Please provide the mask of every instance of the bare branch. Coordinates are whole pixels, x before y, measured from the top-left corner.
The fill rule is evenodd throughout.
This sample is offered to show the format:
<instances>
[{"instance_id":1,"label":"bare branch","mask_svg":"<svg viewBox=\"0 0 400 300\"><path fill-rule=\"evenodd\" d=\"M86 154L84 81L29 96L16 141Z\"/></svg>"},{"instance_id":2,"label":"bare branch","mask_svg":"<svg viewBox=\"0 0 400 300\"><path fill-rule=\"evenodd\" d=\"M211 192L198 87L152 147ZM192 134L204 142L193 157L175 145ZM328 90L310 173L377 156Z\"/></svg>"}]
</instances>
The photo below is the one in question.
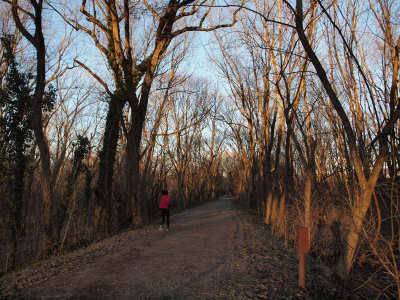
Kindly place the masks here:
<instances>
[{"instance_id":1,"label":"bare branch","mask_svg":"<svg viewBox=\"0 0 400 300\"><path fill-rule=\"evenodd\" d=\"M252 12L260 17L266 22L268 22L278 24L289 27L295 29L296 27L296 26L286 23L278 21L268 18L261 13L253 9L247 7L243 5L228 4L226 5L213 5L212 7L216 8L220 8L237 7L239 11L240 10L246 10ZM207 7L207 5L202 5L205 7ZM284 1L285 3L287 2L285 1Z\"/></svg>"},{"instance_id":2,"label":"bare branch","mask_svg":"<svg viewBox=\"0 0 400 300\"><path fill-rule=\"evenodd\" d=\"M34 37L24 26L21 21L19 16L18 11L20 8L18 5L18 4L17 0L12 0L12 4L11 2L12 8L12 14L17 27L21 32L24 37L29 40L30 43L35 46L37 45L36 41ZM29 13L28 14L34 21L36 17L33 14Z\"/></svg>"},{"instance_id":3,"label":"bare branch","mask_svg":"<svg viewBox=\"0 0 400 300\"><path fill-rule=\"evenodd\" d=\"M370 85L364 73L358 60L355 56L353 52L343 34L341 30L334 20L332 18L323 5L321 1L322 0L318 0L318 2L326 16L327 16L330 22L338 32L346 48L350 55L353 59L365 83L369 93L372 102L374 102L374 98L371 90Z\"/></svg>"},{"instance_id":4,"label":"bare branch","mask_svg":"<svg viewBox=\"0 0 400 300\"><path fill-rule=\"evenodd\" d=\"M45 3L50 6L65 22L77 31L80 29L77 27L68 20L63 14L48 1L48 2Z\"/></svg>"},{"instance_id":5,"label":"bare branch","mask_svg":"<svg viewBox=\"0 0 400 300\"><path fill-rule=\"evenodd\" d=\"M216 29L231 27L235 25L237 21L236 15L240 10L242 8L238 8L234 13L232 22L229 24L222 24L214 26L207 28L203 28L202 25L203 21L204 23L204 18L201 19L199 25L197 26L188 26L178 30L172 33L172 36L175 37L186 32L195 31L199 31L208 32L218 30ZM205 13L208 14L208 13L209 12Z\"/></svg>"},{"instance_id":6,"label":"bare branch","mask_svg":"<svg viewBox=\"0 0 400 300\"><path fill-rule=\"evenodd\" d=\"M21 6L17 5L17 9L22 12L29 16L30 18L34 19L35 17L32 13L22 8ZM2 0L2 1L11 5L14 5L14 1L15 2L17 1Z\"/></svg>"},{"instance_id":7,"label":"bare branch","mask_svg":"<svg viewBox=\"0 0 400 300\"><path fill-rule=\"evenodd\" d=\"M154 9L154 8L149 5L147 1L148 0L143 0L144 3L146 7L154 16L155 18L156 16L156 19L160 20L161 18L159 14L157 14L157 13Z\"/></svg>"},{"instance_id":8,"label":"bare branch","mask_svg":"<svg viewBox=\"0 0 400 300\"><path fill-rule=\"evenodd\" d=\"M94 29L92 30L88 29L88 28L81 25L76 21L71 19L72 22L75 23L77 28L85 32L91 36L96 46L99 50L105 54L107 54L108 50L101 44L96 35Z\"/></svg>"},{"instance_id":9,"label":"bare branch","mask_svg":"<svg viewBox=\"0 0 400 300\"><path fill-rule=\"evenodd\" d=\"M85 15L88 19L88 21L92 22L92 23L97 25L99 27L105 32L107 32L107 27L99 21L96 17L92 15L88 12L87 12L85 8L86 2L86 0L83 0L82 3L82 5L80 9L80 12Z\"/></svg>"},{"instance_id":10,"label":"bare branch","mask_svg":"<svg viewBox=\"0 0 400 300\"><path fill-rule=\"evenodd\" d=\"M108 85L95 73L88 67L83 63L76 59L74 59L74 63L75 62L85 69L88 73L94 77L105 89L107 93L111 96L112 94L108 87Z\"/></svg>"},{"instance_id":11,"label":"bare branch","mask_svg":"<svg viewBox=\"0 0 400 300\"><path fill-rule=\"evenodd\" d=\"M201 3L198 6L197 4L198 0L196 0L196 1L192 6L192 10L188 12L184 12L184 7L182 2L180 5L181 8L182 6L182 11L178 16L177 14L176 20L177 20L184 17L194 15L197 11L198 13L199 9L203 6L203 4L207 2L207 0L205 0ZM184 1L187 2L193 2L191 1ZM186 3L185 5L187 5Z\"/></svg>"}]
</instances>

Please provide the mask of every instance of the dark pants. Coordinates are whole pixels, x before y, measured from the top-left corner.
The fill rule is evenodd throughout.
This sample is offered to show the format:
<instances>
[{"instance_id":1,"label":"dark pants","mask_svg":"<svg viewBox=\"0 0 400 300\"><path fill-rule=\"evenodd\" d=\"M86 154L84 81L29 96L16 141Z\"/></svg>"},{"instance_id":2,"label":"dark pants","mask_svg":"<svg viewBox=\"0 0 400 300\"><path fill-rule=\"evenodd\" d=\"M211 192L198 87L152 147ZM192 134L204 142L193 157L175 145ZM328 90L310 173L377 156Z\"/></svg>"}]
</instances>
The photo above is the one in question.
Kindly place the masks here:
<instances>
[{"instance_id":1,"label":"dark pants","mask_svg":"<svg viewBox=\"0 0 400 300\"><path fill-rule=\"evenodd\" d=\"M169 209L160 209L161 211L162 217L162 221L161 225L162 225L165 223L165 219L166 217L167 224L167 228L169 228Z\"/></svg>"}]
</instances>

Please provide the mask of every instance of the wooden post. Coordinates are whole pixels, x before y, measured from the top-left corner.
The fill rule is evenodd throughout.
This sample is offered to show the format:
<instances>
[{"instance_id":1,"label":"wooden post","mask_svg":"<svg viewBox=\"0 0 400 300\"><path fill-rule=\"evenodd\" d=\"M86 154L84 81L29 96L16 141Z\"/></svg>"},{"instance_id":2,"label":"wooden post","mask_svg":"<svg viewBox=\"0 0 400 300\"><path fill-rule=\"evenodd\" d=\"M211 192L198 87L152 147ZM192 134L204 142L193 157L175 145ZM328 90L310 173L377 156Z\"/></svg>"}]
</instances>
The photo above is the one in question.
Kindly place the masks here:
<instances>
[{"instance_id":1,"label":"wooden post","mask_svg":"<svg viewBox=\"0 0 400 300\"><path fill-rule=\"evenodd\" d=\"M305 288L305 254L303 253L299 253L299 286L303 288Z\"/></svg>"},{"instance_id":2,"label":"wooden post","mask_svg":"<svg viewBox=\"0 0 400 300\"><path fill-rule=\"evenodd\" d=\"M305 288L305 255L308 251L309 249L308 234L308 228L306 227L298 227L297 230L297 251L299 255L299 286L303 288Z\"/></svg>"}]
</instances>

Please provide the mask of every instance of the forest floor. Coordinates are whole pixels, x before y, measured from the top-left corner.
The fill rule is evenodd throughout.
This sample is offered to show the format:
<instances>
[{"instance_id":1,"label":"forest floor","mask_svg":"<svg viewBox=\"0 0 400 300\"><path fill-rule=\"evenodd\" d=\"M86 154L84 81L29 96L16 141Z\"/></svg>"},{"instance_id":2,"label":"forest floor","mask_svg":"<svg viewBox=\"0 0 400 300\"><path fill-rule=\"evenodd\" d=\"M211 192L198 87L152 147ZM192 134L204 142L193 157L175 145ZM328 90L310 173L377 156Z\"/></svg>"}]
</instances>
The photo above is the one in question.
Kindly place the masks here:
<instances>
[{"instance_id":1,"label":"forest floor","mask_svg":"<svg viewBox=\"0 0 400 300\"><path fill-rule=\"evenodd\" d=\"M149 225L143 228L126 231L65 255L48 260L0 278L0 298L65 298L159 299L311 299L364 298L359 289L356 293L332 280L327 268L307 257L307 288L303 290L297 286L298 266L297 256L294 249L285 249L283 241L275 236L253 216L236 207L231 198L223 198L171 216L171 232L158 232L158 224Z\"/></svg>"}]
</instances>

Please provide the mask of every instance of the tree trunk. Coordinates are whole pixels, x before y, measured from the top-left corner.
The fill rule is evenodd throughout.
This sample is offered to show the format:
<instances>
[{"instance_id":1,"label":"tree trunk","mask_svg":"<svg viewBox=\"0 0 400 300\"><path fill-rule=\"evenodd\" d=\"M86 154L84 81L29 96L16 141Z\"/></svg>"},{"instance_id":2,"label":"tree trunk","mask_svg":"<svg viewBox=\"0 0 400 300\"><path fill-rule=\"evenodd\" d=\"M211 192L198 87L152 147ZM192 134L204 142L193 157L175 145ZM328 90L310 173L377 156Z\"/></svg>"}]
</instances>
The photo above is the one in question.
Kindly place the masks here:
<instances>
[{"instance_id":1,"label":"tree trunk","mask_svg":"<svg viewBox=\"0 0 400 300\"><path fill-rule=\"evenodd\" d=\"M285 232L285 224L286 220L285 215L286 206L285 208L286 196L286 191L283 191L279 199L279 209L277 221L278 229L279 234L283 235Z\"/></svg>"},{"instance_id":2,"label":"tree trunk","mask_svg":"<svg viewBox=\"0 0 400 300\"><path fill-rule=\"evenodd\" d=\"M143 125L143 120L137 116L132 116L132 127L127 136L127 147L126 180L127 189L126 192L126 198L127 202L123 205L126 205L126 214L124 217L124 222L133 221L138 224L143 223L143 199L139 193L141 183L140 172L140 147Z\"/></svg>"},{"instance_id":3,"label":"tree trunk","mask_svg":"<svg viewBox=\"0 0 400 300\"><path fill-rule=\"evenodd\" d=\"M305 212L304 221L304 226L308 228L308 233L309 241L311 242L310 238L311 236L311 200L312 190L313 174L312 170L310 166L308 166L306 173L306 179L304 189L304 209L305 207L304 214Z\"/></svg>"},{"instance_id":4,"label":"tree trunk","mask_svg":"<svg viewBox=\"0 0 400 300\"><path fill-rule=\"evenodd\" d=\"M46 236L43 247L46 251L51 246L52 234L52 225L50 223L52 212L52 192L53 188L51 185L52 172L51 171L50 154L48 142L43 130L43 117L42 112L44 93L45 93L46 81L45 69L46 63L46 55L45 44L41 26L41 9L40 12L40 17L36 18L36 31L35 35L36 39L36 46L37 65L36 84L31 108L32 110L32 121L35 138L40 153L41 171L41 184L43 207L43 221Z\"/></svg>"},{"instance_id":5,"label":"tree trunk","mask_svg":"<svg viewBox=\"0 0 400 300\"><path fill-rule=\"evenodd\" d=\"M266 224L270 224L271 220L271 210L273 193L271 188L267 193L266 208L265 218L265 222Z\"/></svg>"},{"instance_id":6,"label":"tree trunk","mask_svg":"<svg viewBox=\"0 0 400 300\"><path fill-rule=\"evenodd\" d=\"M350 272L351 267L353 263L355 252L356 252L359 239L359 235L361 231L364 219L370 204L371 199L374 188L374 186L369 186L364 189L360 189L355 196L355 203L354 208L352 212L352 222L350 225L348 233L344 237L343 250L340 254L336 268L336 272L339 277L344 280L348 280Z\"/></svg>"},{"instance_id":7,"label":"tree trunk","mask_svg":"<svg viewBox=\"0 0 400 300\"><path fill-rule=\"evenodd\" d=\"M119 136L120 115L120 110L117 104L118 99L111 99L109 103L102 148L99 155L99 173L95 189L94 188L97 215L98 221L97 219L98 229L100 234L106 234L112 231L113 225L112 200L112 195L113 175L115 159Z\"/></svg>"},{"instance_id":8,"label":"tree trunk","mask_svg":"<svg viewBox=\"0 0 400 300\"><path fill-rule=\"evenodd\" d=\"M272 205L270 218L270 222L275 224L278 218L278 205L279 199L278 195L277 195L273 193L272 200Z\"/></svg>"},{"instance_id":9,"label":"tree trunk","mask_svg":"<svg viewBox=\"0 0 400 300\"><path fill-rule=\"evenodd\" d=\"M41 179L42 201L43 206L42 217L45 234L43 241L43 250L45 251L50 247L52 232L52 227L50 223L52 208L52 191L51 180L52 176L50 158L50 154L48 142L43 130L43 116L42 112L44 95L46 86L46 49L42 25L43 2L39 1L33 5L34 12L31 12L30 16L34 30L33 34L28 31L21 22L17 0L13 0L11 8L14 21L16 26L21 33L34 47L36 51L36 74L35 81L36 83L33 98L31 103L32 119L32 124L36 142L39 149L41 168Z\"/></svg>"}]
</instances>

